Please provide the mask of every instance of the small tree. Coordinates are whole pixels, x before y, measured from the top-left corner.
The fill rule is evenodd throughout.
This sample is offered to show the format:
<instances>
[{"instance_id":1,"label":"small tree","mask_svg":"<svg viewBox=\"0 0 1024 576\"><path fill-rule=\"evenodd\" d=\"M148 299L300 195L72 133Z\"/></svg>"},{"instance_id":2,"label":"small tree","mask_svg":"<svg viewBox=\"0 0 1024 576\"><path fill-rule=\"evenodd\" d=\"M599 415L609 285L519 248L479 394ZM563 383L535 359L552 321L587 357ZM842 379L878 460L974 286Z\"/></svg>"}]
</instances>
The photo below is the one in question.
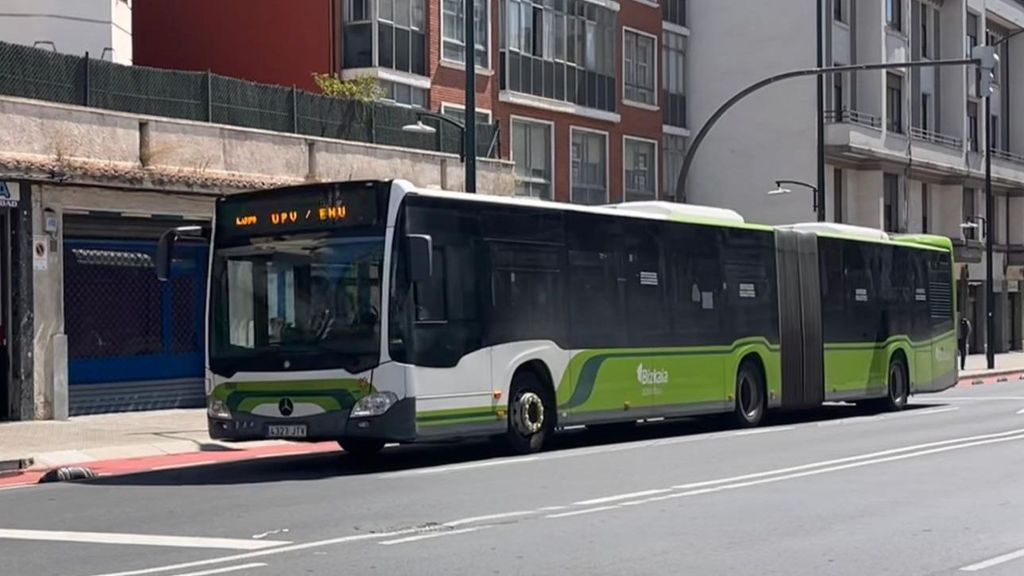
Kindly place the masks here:
<instances>
[{"instance_id":1,"label":"small tree","mask_svg":"<svg viewBox=\"0 0 1024 576\"><path fill-rule=\"evenodd\" d=\"M349 80L344 80L337 74L314 73L313 78L318 87L325 96L368 103L377 101L383 97L383 91L376 78L369 76L362 76Z\"/></svg>"}]
</instances>

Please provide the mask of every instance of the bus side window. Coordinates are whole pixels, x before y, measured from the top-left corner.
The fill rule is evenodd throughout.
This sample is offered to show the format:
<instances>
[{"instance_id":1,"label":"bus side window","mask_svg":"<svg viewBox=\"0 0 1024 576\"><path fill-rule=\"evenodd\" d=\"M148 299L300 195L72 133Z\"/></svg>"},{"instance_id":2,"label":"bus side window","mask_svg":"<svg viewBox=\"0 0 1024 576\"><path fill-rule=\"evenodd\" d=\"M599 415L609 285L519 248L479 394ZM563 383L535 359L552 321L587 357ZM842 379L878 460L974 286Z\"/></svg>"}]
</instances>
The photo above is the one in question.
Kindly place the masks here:
<instances>
[{"instance_id":1,"label":"bus side window","mask_svg":"<svg viewBox=\"0 0 1024 576\"><path fill-rule=\"evenodd\" d=\"M719 231L713 227L686 226L675 231L671 244L675 247L673 258L673 284L675 285L672 310L674 330L681 344L718 343L721 338L720 320L722 303L720 299L722 284L719 257Z\"/></svg>"}]
</instances>

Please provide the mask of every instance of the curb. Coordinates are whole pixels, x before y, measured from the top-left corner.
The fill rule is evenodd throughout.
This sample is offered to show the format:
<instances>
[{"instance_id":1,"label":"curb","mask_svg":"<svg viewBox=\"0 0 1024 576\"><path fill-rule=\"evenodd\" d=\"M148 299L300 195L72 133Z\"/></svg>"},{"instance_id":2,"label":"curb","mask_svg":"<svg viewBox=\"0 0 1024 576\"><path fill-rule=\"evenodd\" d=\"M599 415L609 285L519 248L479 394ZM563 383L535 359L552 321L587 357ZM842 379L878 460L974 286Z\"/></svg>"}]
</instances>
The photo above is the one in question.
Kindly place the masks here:
<instances>
[{"instance_id":1,"label":"curb","mask_svg":"<svg viewBox=\"0 0 1024 576\"><path fill-rule=\"evenodd\" d=\"M0 492L9 489L39 484L45 477L52 478L54 470L65 468L83 468L89 470L96 477L101 478L171 470L261 459L265 459L333 452L340 452L339 444L332 442L299 444L290 443L214 452L194 452L141 457L99 460L78 463L72 466L57 466L49 470L36 469L23 469L11 476L0 476Z\"/></svg>"},{"instance_id":2,"label":"curb","mask_svg":"<svg viewBox=\"0 0 1024 576\"><path fill-rule=\"evenodd\" d=\"M1016 370L994 371L993 372L964 377L959 380L957 386L972 386L1019 381L1024 381L1024 371L1017 369Z\"/></svg>"}]
</instances>

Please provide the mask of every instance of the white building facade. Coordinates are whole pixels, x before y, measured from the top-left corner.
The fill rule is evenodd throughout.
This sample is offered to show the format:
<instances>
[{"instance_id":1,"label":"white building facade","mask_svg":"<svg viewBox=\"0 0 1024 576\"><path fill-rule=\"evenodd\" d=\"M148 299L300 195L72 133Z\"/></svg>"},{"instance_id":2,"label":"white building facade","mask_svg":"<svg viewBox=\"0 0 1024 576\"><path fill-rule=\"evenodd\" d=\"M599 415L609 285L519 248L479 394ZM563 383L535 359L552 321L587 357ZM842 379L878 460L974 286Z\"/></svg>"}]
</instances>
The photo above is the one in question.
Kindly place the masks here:
<instances>
[{"instance_id":1,"label":"white building facade","mask_svg":"<svg viewBox=\"0 0 1024 576\"><path fill-rule=\"evenodd\" d=\"M985 305L984 232L994 234L995 351L1021 349L1024 281L1024 33L1002 42L996 92L991 98L994 217L991 223L984 222L985 104L978 94L976 70L959 67L904 69L837 75L825 79L826 219L902 233L924 232L949 236L956 242L961 307L973 325L972 352L985 349ZM816 82L811 78L777 84L747 98L724 117L701 146L687 182L686 201L736 209L753 222L784 223L816 219L812 190L794 186L790 195L767 195L780 178L817 185ZM841 65L964 58L975 45L994 44L1024 28L1024 0L825 0L825 65ZM691 29L689 60L691 126L697 130L722 102L749 84L777 72L816 66L815 11L797 0L760 1L718 0L688 3Z\"/></svg>"},{"instance_id":2,"label":"white building facade","mask_svg":"<svg viewBox=\"0 0 1024 576\"><path fill-rule=\"evenodd\" d=\"M132 64L132 0L4 0L0 6L0 40L8 42L52 50L59 53L82 56L88 53L90 57L127 65Z\"/></svg>"}]
</instances>

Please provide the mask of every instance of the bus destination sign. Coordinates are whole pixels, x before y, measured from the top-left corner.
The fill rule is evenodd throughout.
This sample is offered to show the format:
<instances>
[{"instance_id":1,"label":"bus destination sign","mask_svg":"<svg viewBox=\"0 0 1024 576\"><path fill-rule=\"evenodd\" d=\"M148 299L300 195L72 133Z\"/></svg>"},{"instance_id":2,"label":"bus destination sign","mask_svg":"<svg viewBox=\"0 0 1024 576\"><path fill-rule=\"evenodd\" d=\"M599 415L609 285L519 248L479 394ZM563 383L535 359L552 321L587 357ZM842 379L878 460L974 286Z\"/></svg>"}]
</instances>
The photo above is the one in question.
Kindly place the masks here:
<instances>
[{"instance_id":1,"label":"bus destination sign","mask_svg":"<svg viewBox=\"0 0 1024 576\"><path fill-rule=\"evenodd\" d=\"M240 195L223 200L218 207L218 233L230 236L253 236L324 231L340 227L374 226L381 222L385 212L387 194L381 194L376 187L344 185L327 185L268 192L255 196Z\"/></svg>"}]
</instances>

